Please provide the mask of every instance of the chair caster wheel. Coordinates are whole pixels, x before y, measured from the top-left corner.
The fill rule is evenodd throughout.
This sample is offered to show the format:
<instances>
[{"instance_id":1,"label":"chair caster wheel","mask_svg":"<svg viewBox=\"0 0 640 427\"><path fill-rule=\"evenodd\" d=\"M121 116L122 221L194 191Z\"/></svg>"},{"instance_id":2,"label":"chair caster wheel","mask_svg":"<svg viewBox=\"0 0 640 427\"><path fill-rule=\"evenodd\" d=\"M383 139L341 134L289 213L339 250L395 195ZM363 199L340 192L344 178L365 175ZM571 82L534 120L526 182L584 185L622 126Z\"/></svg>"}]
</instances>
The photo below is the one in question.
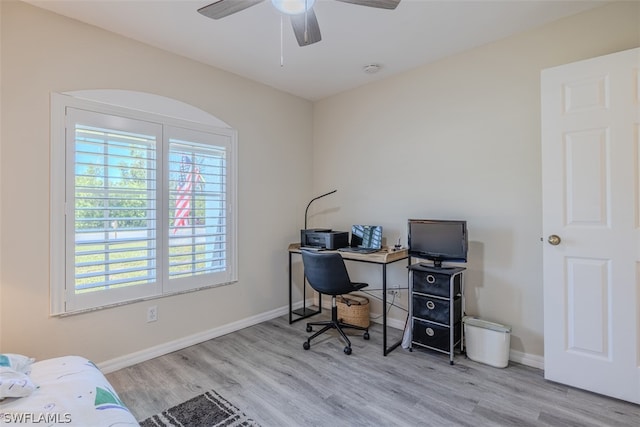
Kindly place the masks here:
<instances>
[{"instance_id":1,"label":"chair caster wheel","mask_svg":"<svg viewBox=\"0 0 640 427\"><path fill-rule=\"evenodd\" d=\"M309 342L305 341L303 344L303 346L304 350L308 350L310 349L310 345Z\"/></svg>"},{"instance_id":2,"label":"chair caster wheel","mask_svg":"<svg viewBox=\"0 0 640 427\"><path fill-rule=\"evenodd\" d=\"M352 352L352 351L351 347L346 347L344 348L344 352L346 355L350 355Z\"/></svg>"},{"instance_id":3,"label":"chair caster wheel","mask_svg":"<svg viewBox=\"0 0 640 427\"><path fill-rule=\"evenodd\" d=\"M306 332L312 332L312 327L309 325L307 325L306 328Z\"/></svg>"},{"instance_id":4,"label":"chair caster wheel","mask_svg":"<svg viewBox=\"0 0 640 427\"><path fill-rule=\"evenodd\" d=\"M368 332L365 332L363 336L364 340L369 340L370 338L370 336Z\"/></svg>"}]
</instances>

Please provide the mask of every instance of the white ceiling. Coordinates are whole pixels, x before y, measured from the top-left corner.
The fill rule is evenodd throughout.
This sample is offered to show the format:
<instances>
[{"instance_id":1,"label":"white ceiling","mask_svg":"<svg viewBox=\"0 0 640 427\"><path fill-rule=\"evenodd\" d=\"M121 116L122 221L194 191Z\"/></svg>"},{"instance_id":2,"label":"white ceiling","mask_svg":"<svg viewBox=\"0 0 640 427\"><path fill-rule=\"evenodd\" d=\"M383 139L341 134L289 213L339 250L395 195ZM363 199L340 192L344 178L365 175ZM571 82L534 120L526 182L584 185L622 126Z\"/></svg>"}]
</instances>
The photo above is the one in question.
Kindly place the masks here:
<instances>
[{"instance_id":1,"label":"white ceiling","mask_svg":"<svg viewBox=\"0 0 640 427\"><path fill-rule=\"evenodd\" d=\"M197 13L197 9L214 1L207 0L23 0L29 3L163 49L234 73L310 100L317 100L445 57L601 5L607 1L579 0L495 0L402 0L396 10L382 10L329 0L317 0L314 9L321 29L322 41L305 47L298 47L288 18L284 18L281 50L281 17L269 0L219 20L209 19ZM369 63L381 64L381 70L375 74L366 74L362 68Z\"/></svg>"}]
</instances>

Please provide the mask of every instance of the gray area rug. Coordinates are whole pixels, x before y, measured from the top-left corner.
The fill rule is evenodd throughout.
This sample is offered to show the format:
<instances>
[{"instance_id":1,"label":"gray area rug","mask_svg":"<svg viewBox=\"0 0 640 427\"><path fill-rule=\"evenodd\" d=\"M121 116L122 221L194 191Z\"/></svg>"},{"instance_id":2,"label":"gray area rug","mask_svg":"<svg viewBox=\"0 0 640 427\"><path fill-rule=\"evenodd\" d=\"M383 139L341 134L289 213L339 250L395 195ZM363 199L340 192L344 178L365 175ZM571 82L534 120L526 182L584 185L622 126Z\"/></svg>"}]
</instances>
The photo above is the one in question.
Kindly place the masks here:
<instances>
[{"instance_id":1,"label":"gray area rug","mask_svg":"<svg viewBox=\"0 0 640 427\"><path fill-rule=\"evenodd\" d=\"M190 427L206 427L223 426L227 427L246 426L259 427L259 424L249 418L235 406L214 391L212 390L207 392L171 408L159 414L150 417L139 423L143 427L162 427L167 426Z\"/></svg>"}]
</instances>

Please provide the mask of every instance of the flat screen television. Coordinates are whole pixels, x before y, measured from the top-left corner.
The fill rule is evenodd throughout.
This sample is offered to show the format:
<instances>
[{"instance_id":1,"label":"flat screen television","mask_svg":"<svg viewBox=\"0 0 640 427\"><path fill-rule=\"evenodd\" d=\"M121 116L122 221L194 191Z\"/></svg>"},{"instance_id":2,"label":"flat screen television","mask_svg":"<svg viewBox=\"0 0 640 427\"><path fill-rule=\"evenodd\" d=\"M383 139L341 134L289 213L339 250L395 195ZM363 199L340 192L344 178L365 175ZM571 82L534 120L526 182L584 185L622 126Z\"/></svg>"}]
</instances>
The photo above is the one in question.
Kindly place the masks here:
<instances>
[{"instance_id":1,"label":"flat screen television","mask_svg":"<svg viewBox=\"0 0 640 427\"><path fill-rule=\"evenodd\" d=\"M410 256L424 259L432 261L435 267L441 268L443 262L467 262L468 245L467 226L466 221L460 220L410 219L408 222L408 243Z\"/></svg>"}]
</instances>

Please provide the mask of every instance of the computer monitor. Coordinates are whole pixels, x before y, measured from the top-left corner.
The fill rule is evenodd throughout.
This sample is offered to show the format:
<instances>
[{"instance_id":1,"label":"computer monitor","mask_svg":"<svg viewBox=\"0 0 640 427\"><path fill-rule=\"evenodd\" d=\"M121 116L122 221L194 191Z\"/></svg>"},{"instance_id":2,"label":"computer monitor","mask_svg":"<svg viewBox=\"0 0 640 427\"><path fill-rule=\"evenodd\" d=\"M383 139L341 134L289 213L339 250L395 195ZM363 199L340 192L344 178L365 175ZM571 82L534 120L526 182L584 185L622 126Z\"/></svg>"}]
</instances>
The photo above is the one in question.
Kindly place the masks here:
<instances>
[{"instance_id":1,"label":"computer monitor","mask_svg":"<svg viewBox=\"0 0 640 427\"><path fill-rule=\"evenodd\" d=\"M433 261L435 267L441 267L443 262L467 262L468 241L467 230L467 224L465 220L444 220L422 219L410 219L408 222L408 233L409 255L414 257L421 258Z\"/></svg>"},{"instance_id":2,"label":"computer monitor","mask_svg":"<svg viewBox=\"0 0 640 427\"><path fill-rule=\"evenodd\" d=\"M383 229L382 226L372 225L353 225L352 228L351 243L351 247L358 247L372 249L381 249L382 245L382 233Z\"/></svg>"}]
</instances>

